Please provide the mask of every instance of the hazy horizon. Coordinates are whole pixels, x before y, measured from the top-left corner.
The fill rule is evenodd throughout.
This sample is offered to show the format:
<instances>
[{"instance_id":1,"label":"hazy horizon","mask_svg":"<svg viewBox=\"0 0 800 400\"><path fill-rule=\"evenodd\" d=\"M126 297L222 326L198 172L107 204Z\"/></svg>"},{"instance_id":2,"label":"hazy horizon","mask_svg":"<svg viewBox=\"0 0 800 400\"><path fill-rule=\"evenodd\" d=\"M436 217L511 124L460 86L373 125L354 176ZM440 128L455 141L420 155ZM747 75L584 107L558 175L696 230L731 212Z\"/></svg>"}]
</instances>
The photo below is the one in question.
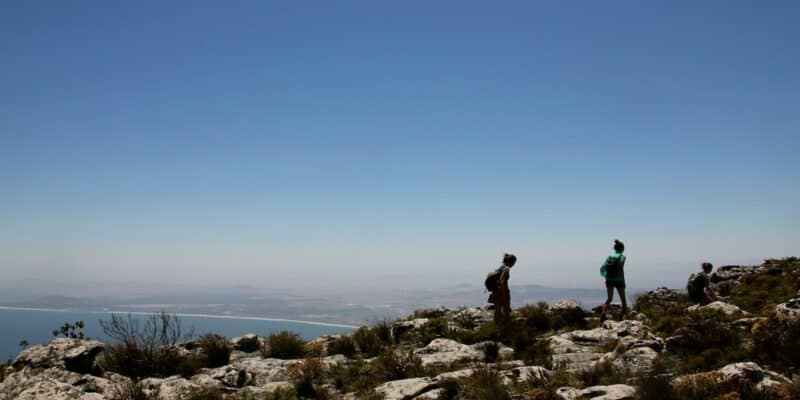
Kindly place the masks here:
<instances>
[{"instance_id":1,"label":"hazy horizon","mask_svg":"<svg viewBox=\"0 0 800 400\"><path fill-rule=\"evenodd\" d=\"M800 50L793 43L800 34L800 3L795 2L539 3L412 2L408 3L345 2L341 4L174 2L27 2L5 1L0 18L0 101L0 280L37 279L66 282L102 281L301 288L347 287L370 288L433 287L479 283L507 251L519 255L511 283L573 288L602 288L598 270L616 238L626 243L628 287L682 286L699 264L758 264L763 259L800 255Z\"/></svg>"}]
</instances>

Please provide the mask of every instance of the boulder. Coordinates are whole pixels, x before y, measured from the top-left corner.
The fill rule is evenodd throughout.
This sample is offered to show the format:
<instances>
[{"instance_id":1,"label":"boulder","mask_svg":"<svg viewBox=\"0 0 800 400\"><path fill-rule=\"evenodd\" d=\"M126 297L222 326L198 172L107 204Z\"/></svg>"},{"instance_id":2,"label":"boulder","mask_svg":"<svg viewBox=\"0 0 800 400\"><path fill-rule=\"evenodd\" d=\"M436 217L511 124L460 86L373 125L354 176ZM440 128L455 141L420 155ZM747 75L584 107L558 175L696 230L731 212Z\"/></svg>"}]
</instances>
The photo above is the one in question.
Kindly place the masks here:
<instances>
[{"instance_id":1,"label":"boulder","mask_svg":"<svg viewBox=\"0 0 800 400\"><path fill-rule=\"evenodd\" d=\"M57 338L46 344L36 345L30 347L22 351L13 362L14 367L46 368L55 367L61 367L69 371L80 373L90 373L93 369L96 356L103 351L105 345L101 342L92 340L61 338Z\"/></svg>"},{"instance_id":2,"label":"boulder","mask_svg":"<svg viewBox=\"0 0 800 400\"><path fill-rule=\"evenodd\" d=\"M619 384L614 385L602 386L594 386L583 389L578 389L570 387L564 387L557 389L556 396L561 399L566 400L630 400L634 399L636 392L635 387Z\"/></svg>"},{"instance_id":3,"label":"boulder","mask_svg":"<svg viewBox=\"0 0 800 400\"><path fill-rule=\"evenodd\" d=\"M800 291L798 291L797 296L791 299L784 303L778 304L775 308L775 313L778 318L782 320L796 321L800 319Z\"/></svg>"},{"instance_id":4,"label":"boulder","mask_svg":"<svg viewBox=\"0 0 800 400\"><path fill-rule=\"evenodd\" d=\"M581 307L574 301L566 299L563 299L558 301L554 304L551 307L552 310L563 310L580 309Z\"/></svg>"},{"instance_id":5,"label":"boulder","mask_svg":"<svg viewBox=\"0 0 800 400\"><path fill-rule=\"evenodd\" d=\"M741 362L727 365L717 370L678 377L673 380L673 384L677 386L686 385L691 385L692 382L701 382L716 381L722 384L736 382L746 379L755 384L757 389L761 389L777 385L788 384L792 382L786 377L780 374L764 369L754 362Z\"/></svg>"},{"instance_id":6,"label":"boulder","mask_svg":"<svg viewBox=\"0 0 800 400\"><path fill-rule=\"evenodd\" d=\"M420 358L423 366L435 365L446 366L458 361L478 361L484 359L484 353L476 348L477 345L471 346L465 345L451 339L437 338L432 341L426 346L420 349L415 350L414 354Z\"/></svg>"},{"instance_id":7,"label":"boulder","mask_svg":"<svg viewBox=\"0 0 800 400\"><path fill-rule=\"evenodd\" d=\"M252 333L249 333L242 336L231 339L230 342L234 350L241 351L246 353L250 353L255 352L260 350L262 342L260 338L256 334Z\"/></svg>"},{"instance_id":8,"label":"boulder","mask_svg":"<svg viewBox=\"0 0 800 400\"><path fill-rule=\"evenodd\" d=\"M602 357L607 361L612 361L624 352L606 354L602 347L613 346L626 350L647 347L656 352L661 351L664 347L664 341L651 333L647 327L642 322L633 320L614 321L608 320L600 327L589 330L578 330L555 335L548 338L549 345L553 354L552 358L555 365L564 365L569 373L592 368ZM638 365L646 365L644 358L649 358L650 353L646 351L635 351L628 356L634 358L639 355L641 359L637 360Z\"/></svg>"},{"instance_id":9,"label":"boulder","mask_svg":"<svg viewBox=\"0 0 800 400\"><path fill-rule=\"evenodd\" d=\"M503 372L503 383L506 385L510 385L515 383L530 382L546 382L552 375L552 371L540 366L524 366L511 369Z\"/></svg>"},{"instance_id":10,"label":"boulder","mask_svg":"<svg viewBox=\"0 0 800 400\"><path fill-rule=\"evenodd\" d=\"M710 275L710 281L715 284L728 281L738 281L743 276L754 273L759 271L760 266L744 266L728 265L717 268L717 270Z\"/></svg>"},{"instance_id":11,"label":"boulder","mask_svg":"<svg viewBox=\"0 0 800 400\"><path fill-rule=\"evenodd\" d=\"M382 395L385 400L400 400L409 399L436 388L436 383L433 378L426 377L422 378L413 378L386 382L374 388L374 391Z\"/></svg>"},{"instance_id":12,"label":"boulder","mask_svg":"<svg viewBox=\"0 0 800 400\"><path fill-rule=\"evenodd\" d=\"M705 310L720 311L726 315L730 316L738 314L745 315L751 315L737 306L721 301L715 301L703 306L699 305L694 305L687 308L687 311L691 312L695 312L701 310Z\"/></svg>"}]
</instances>

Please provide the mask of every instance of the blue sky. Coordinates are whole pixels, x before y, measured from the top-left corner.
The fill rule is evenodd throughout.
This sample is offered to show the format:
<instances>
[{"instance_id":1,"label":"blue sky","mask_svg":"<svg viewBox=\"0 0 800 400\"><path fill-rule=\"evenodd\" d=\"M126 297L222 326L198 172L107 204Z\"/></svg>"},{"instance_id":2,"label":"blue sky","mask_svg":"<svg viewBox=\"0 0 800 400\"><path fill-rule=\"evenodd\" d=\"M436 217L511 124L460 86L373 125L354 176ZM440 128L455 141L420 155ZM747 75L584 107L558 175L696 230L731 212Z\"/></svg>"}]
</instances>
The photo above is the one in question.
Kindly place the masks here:
<instances>
[{"instance_id":1,"label":"blue sky","mask_svg":"<svg viewBox=\"0 0 800 400\"><path fill-rule=\"evenodd\" d=\"M3 3L0 26L0 269L7 278L40 278L264 283L351 279L374 286L410 281L422 285L479 281L507 250L520 255L515 282L587 287L602 284L596 270L616 237L628 244L628 285L680 285L699 262L742 263L800 254L800 160L800 58L797 2L504 2L342 2L338 4L301 4L297 2L10 2Z\"/></svg>"}]
</instances>

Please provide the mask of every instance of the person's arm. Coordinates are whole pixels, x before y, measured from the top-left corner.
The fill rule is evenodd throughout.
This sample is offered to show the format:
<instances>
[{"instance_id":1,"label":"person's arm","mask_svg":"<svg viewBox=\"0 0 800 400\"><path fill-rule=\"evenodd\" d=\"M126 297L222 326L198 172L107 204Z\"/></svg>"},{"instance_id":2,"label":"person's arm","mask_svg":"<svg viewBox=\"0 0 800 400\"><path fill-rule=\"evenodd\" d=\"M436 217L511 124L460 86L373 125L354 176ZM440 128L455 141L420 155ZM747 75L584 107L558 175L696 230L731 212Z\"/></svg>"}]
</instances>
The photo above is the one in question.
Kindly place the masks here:
<instances>
[{"instance_id":1,"label":"person's arm","mask_svg":"<svg viewBox=\"0 0 800 400\"><path fill-rule=\"evenodd\" d=\"M606 277L606 273L608 265L612 262L612 258L610 255L604 262L601 267L600 269L600 273L602 277Z\"/></svg>"}]
</instances>

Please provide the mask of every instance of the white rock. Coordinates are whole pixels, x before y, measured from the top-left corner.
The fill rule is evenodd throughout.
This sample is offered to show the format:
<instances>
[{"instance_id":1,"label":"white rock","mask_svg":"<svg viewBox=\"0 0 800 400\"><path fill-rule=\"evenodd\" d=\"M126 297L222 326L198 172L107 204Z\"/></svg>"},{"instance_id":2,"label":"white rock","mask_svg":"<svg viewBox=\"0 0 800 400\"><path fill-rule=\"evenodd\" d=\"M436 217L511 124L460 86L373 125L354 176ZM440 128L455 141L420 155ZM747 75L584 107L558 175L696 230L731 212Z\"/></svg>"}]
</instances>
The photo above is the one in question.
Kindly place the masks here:
<instances>
[{"instance_id":1,"label":"white rock","mask_svg":"<svg viewBox=\"0 0 800 400\"><path fill-rule=\"evenodd\" d=\"M562 299L553 304L551 308L553 310L563 310L576 309L580 309L580 306L574 301L566 299Z\"/></svg>"},{"instance_id":2,"label":"white rock","mask_svg":"<svg viewBox=\"0 0 800 400\"><path fill-rule=\"evenodd\" d=\"M482 360L484 357L484 353L471 346L465 345L451 339L437 338L432 341L426 346L420 349L415 350L414 354L420 358L423 366L436 365L449 365L457 361L472 360Z\"/></svg>"},{"instance_id":3,"label":"white rock","mask_svg":"<svg viewBox=\"0 0 800 400\"><path fill-rule=\"evenodd\" d=\"M413 378L386 382L376 387L375 391L383 396L385 400L401 400L411 398L430 390L435 387L435 381L431 378L425 377L423 378Z\"/></svg>"},{"instance_id":4,"label":"white rock","mask_svg":"<svg viewBox=\"0 0 800 400\"><path fill-rule=\"evenodd\" d=\"M559 388L556 392L557 396L564 400L625 400L634 399L635 393L635 388L627 385L617 384L616 385L600 386L595 386L584 389L577 389L570 387L565 387Z\"/></svg>"},{"instance_id":5,"label":"white rock","mask_svg":"<svg viewBox=\"0 0 800 400\"><path fill-rule=\"evenodd\" d=\"M699 310L707 310L720 311L726 315L731 316L736 314L749 315L749 313L736 306L735 305L720 301L715 301L704 306L698 305L694 305L687 308L687 311L691 312L695 312Z\"/></svg>"},{"instance_id":6,"label":"white rock","mask_svg":"<svg viewBox=\"0 0 800 400\"><path fill-rule=\"evenodd\" d=\"M779 319L796 321L796 320L800 319L800 295L784 303L778 304L775 308L775 312Z\"/></svg>"}]
</instances>

